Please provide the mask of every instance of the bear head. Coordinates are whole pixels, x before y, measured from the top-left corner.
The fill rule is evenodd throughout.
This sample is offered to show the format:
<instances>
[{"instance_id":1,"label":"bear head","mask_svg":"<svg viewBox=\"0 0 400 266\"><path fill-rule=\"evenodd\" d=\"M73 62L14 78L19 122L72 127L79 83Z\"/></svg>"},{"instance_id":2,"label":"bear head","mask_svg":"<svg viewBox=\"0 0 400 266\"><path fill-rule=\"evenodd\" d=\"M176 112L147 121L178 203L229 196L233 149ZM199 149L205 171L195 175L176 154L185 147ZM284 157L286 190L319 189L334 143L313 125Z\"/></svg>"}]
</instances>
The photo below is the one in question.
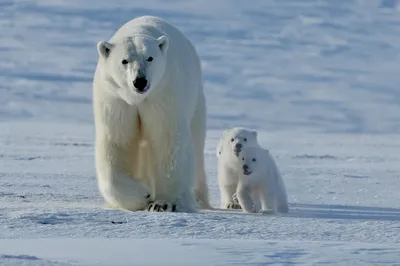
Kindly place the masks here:
<instances>
[{"instance_id":1,"label":"bear head","mask_svg":"<svg viewBox=\"0 0 400 266\"><path fill-rule=\"evenodd\" d=\"M258 172L258 169L262 163L260 159L260 154L261 150L260 147L254 147L246 146L248 147L244 147L240 153L239 161L241 162L239 165L239 169L245 177L246 176L254 175ZM265 161L263 166L262 164L261 167L265 167Z\"/></svg>"},{"instance_id":2,"label":"bear head","mask_svg":"<svg viewBox=\"0 0 400 266\"><path fill-rule=\"evenodd\" d=\"M126 102L131 105L139 103L160 86L157 86L164 74L166 67L168 45L169 41L168 37L164 35L158 38L140 35L138 36L128 37L120 41L114 43L103 41L98 42L97 47L99 57L102 61L105 78L112 84L110 93L121 98Z\"/></svg>"},{"instance_id":3,"label":"bear head","mask_svg":"<svg viewBox=\"0 0 400 266\"><path fill-rule=\"evenodd\" d=\"M236 128L227 129L224 131L221 139L218 145L217 150L217 158L223 153L226 158L237 159L242 149L247 146L259 146L257 138L257 131L248 129L241 127L234 127Z\"/></svg>"}]
</instances>

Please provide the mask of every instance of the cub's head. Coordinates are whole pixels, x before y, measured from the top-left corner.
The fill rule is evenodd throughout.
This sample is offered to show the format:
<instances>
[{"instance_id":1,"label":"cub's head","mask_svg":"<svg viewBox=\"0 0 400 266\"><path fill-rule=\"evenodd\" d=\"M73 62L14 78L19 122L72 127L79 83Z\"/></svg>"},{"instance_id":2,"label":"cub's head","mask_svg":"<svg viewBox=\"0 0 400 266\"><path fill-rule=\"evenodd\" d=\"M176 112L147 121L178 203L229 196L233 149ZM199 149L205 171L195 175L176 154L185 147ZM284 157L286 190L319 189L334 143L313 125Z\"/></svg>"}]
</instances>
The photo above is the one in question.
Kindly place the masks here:
<instances>
[{"instance_id":1,"label":"cub's head","mask_svg":"<svg viewBox=\"0 0 400 266\"><path fill-rule=\"evenodd\" d=\"M168 49L169 40L166 36L162 36L156 39L148 36L135 36L126 38L122 41L115 43L111 43L103 41L98 42L97 47L98 53L104 67L104 72L105 78L114 86L110 86L116 91L109 92L120 97L129 104L135 104L140 102L148 96L157 86L165 72L166 64L166 53Z\"/></svg>"},{"instance_id":2,"label":"cub's head","mask_svg":"<svg viewBox=\"0 0 400 266\"><path fill-rule=\"evenodd\" d=\"M239 127L228 129L223 132L223 135L218 145L217 150L217 157L221 156L221 154L225 154L228 158L232 156L237 158L244 147L249 146L258 146L257 131L251 130L245 128Z\"/></svg>"},{"instance_id":3,"label":"cub's head","mask_svg":"<svg viewBox=\"0 0 400 266\"><path fill-rule=\"evenodd\" d=\"M240 164L240 170L242 171L243 175L248 176L252 174L257 173L258 169L258 168L262 162L260 162L260 148L258 147L246 147L242 149L242 150L239 157L241 163Z\"/></svg>"}]
</instances>

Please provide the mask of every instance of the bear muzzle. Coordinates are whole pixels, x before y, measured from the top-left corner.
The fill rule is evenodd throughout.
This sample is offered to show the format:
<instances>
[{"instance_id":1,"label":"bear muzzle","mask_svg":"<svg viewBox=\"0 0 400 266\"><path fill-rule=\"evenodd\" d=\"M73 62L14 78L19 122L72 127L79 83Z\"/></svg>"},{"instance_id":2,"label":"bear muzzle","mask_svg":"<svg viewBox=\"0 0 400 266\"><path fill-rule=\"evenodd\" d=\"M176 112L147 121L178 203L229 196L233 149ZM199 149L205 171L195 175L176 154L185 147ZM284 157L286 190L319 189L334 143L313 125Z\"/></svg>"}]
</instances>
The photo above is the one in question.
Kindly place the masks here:
<instances>
[{"instance_id":1,"label":"bear muzzle","mask_svg":"<svg viewBox=\"0 0 400 266\"><path fill-rule=\"evenodd\" d=\"M243 166L243 174L245 175L249 175L253 172L252 171L248 166L249 165L245 164Z\"/></svg>"},{"instance_id":2,"label":"bear muzzle","mask_svg":"<svg viewBox=\"0 0 400 266\"><path fill-rule=\"evenodd\" d=\"M138 77L133 81L133 85L138 93L142 94L146 92L150 88L149 83L145 77Z\"/></svg>"},{"instance_id":3,"label":"bear muzzle","mask_svg":"<svg viewBox=\"0 0 400 266\"><path fill-rule=\"evenodd\" d=\"M233 150L235 155L237 156L235 157L238 157L240 152L241 152L242 148L242 144L238 143L237 143L234 148L234 150Z\"/></svg>"}]
</instances>

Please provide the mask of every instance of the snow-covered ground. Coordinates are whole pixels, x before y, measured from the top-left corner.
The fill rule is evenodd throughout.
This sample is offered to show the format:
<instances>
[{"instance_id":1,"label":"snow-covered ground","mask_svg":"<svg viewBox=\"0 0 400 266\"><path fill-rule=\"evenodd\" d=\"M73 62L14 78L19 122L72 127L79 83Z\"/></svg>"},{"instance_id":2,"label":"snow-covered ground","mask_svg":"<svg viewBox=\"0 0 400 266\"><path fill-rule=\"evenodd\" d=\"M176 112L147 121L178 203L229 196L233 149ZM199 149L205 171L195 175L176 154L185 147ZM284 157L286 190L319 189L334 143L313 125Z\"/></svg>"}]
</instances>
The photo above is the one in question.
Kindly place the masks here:
<instances>
[{"instance_id":1,"label":"snow-covered ground","mask_svg":"<svg viewBox=\"0 0 400 266\"><path fill-rule=\"evenodd\" d=\"M319 265L400 265L400 87L400 1L392 0L372 1L356 0L336 1L320 0L250 1L206 0L141 1L123 0L2 0L0 4L0 264L9 265ZM96 45L98 40L107 40L120 25L134 17L147 14L161 16L181 28L195 44L203 63L208 110L208 132L205 154L212 204L219 207L219 193L216 181L215 147L223 129L236 126L247 126L258 130L260 142L275 156L286 183L291 210L287 215L262 215L225 211L201 212L197 214L132 212L105 209L97 189L94 167L93 149L94 133L91 100L91 82L97 58Z\"/></svg>"}]
</instances>

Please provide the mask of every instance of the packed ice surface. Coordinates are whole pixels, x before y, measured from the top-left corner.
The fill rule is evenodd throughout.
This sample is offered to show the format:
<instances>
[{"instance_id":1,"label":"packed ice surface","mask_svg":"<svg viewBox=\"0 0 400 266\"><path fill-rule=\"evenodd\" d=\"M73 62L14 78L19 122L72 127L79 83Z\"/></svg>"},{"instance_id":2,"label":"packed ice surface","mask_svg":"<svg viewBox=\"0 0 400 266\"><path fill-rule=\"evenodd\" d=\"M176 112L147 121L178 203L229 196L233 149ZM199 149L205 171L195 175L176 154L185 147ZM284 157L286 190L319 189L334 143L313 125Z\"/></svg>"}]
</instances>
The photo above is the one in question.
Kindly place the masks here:
<instances>
[{"instance_id":1,"label":"packed ice surface","mask_svg":"<svg viewBox=\"0 0 400 266\"><path fill-rule=\"evenodd\" d=\"M17 1L7 0L0 3L0 264L11 265L134 265L266 265L316 265L326 263L337 265L398 265L400 258L400 158L399 152L400 98L398 67L400 63L400 1L311 1L255 1L133 1L121 0L109 1L79 0L57 1ZM215 146L224 128L244 125L258 130L261 144L269 148L281 170L287 188L291 211L286 215L272 215L245 214L235 211L203 211L197 214L132 212L106 209L97 189L93 153L94 132L91 99L91 83L97 58L96 43L100 40L107 40L119 26L134 17L148 14L163 17L179 27L195 44L203 63L208 112L208 129L205 155L212 205L219 207L219 194L216 178Z\"/></svg>"}]
</instances>

